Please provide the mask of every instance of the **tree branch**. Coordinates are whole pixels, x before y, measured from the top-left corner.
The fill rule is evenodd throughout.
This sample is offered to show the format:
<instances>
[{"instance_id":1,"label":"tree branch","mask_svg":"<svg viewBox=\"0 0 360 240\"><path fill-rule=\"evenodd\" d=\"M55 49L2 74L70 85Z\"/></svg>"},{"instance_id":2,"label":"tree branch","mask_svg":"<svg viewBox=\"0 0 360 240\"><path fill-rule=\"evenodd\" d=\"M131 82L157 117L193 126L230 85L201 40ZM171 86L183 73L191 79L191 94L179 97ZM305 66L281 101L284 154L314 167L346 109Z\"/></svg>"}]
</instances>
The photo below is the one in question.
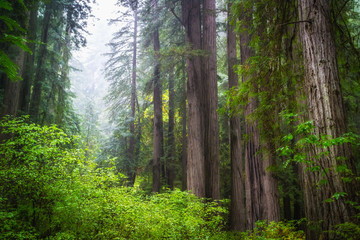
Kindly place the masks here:
<instances>
[{"instance_id":1,"label":"tree branch","mask_svg":"<svg viewBox=\"0 0 360 240\"><path fill-rule=\"evenodd\" d=\"M172 13L175 17L181 24L181 25L185 27L185 25L183 21L182 21L180 17L178 17L174 10L174 8L170 8L171 13Z\"/></svg>"}]
</instances>

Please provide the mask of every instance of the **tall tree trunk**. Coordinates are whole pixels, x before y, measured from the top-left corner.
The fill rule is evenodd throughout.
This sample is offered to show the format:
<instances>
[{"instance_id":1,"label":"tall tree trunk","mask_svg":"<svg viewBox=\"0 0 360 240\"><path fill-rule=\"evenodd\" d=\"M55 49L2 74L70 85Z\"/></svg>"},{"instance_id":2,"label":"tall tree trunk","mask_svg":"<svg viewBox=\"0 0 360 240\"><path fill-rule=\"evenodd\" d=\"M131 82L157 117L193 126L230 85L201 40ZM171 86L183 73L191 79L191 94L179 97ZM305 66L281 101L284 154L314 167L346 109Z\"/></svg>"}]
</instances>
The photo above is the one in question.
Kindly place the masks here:
<instances>
[{"instance_id":1,"label":"tall tree trunk","mask_svg":"<svg viewBox=\"0 0 360 240\"><path fill-rule=\"evenodd\" d=\"M182 102L181 106L182 116L181 123L182 121L182 137L181 141L182 145L181 156L182 176L182 189L183 191L187 190L187 112L186 95L187 97L186 88L186 84L185 61L182 66Z\"/></svg>"},{"instance_id":2,"label":"tall tree trunk","mask_svg":"<svg viewBox=\"0 0 360 240\"><path fill-rule=\"evenodd\" d=\"M154 124L153 147L153 181L152 192L159 192L161 185L161 177L160 173L161 167L161 158L163 154L163 131L162 108L162 87L160 75L160 63L157 55L159 54L160 48L160 44L158 27L156 26L153 35L154 47L156 62L154 73L154 95L153 99L154 107ZM157 20L157 13L158 9L157 4L157 0L154 0L153 3L155 11L154 16L154 21L156 25Z\"/></svg>"},{"instance_id":3,"label":"tall tree trunk","mask_svg":"<svg viewBox=\"0 0 360 240\"><path fill-rule=\"evenodd\" d=\"M41 40L42 44L40 45L38 57L37 66L34 82L33 90L31 98L30 107L29 112L35 122L39 121L39 113L42 95L43 86L45 79L44 66L47 55L47 51L48 33L50 24L50 20L52 12L52 6L54 1L53 0L47 4L44 15L42 33Z\"/></svg>"},{"instance_id":4,"label":"tall tree trunk","mask_svg":"<svg viewBox=\"0 0 360 240\"><path fill-rule=\"evenodd\" d=\"M23 80L21 84L20 96L19 105L19 109L25 114L29 113L29 106L31 94L31 87L33 79L35 66L35 54L36 46L34 42L37 38L37 33L36 35L37 30L38 8L39 3L35 3L34 7L31 11L29 20L28 35L27 39L29 40L28 46L32 53L25 53L24 66L24 70L22 76Z\"/></svg>"},{"instance_id":5,"label":"tall tree trunk","mask_svg":"<svg viewBox=\"0 0 360 240\"><path fill-rule=\"evenodd\" d=\"M168 129L168 137L167 156L166 161L167 159L167 183L169 188L172 189L174 188L175 174L175 158L176 152L175 135L174 131L175 127L175 99L174 78L174 70L170 70L169 77L169 98Z\"/></svg>"},{"instance_id":6,"label":"tall tree trunk","mask_svg":"<svg viewBox=\"0 0 360 240\"><path fill-rule=\"evenodd\" d=\"M235 114L230 117L230 140L231 162L231 229L237 231L245 231L246 227L245 204L245 200L243 166L243 154L241 138L242 138L241 131L241 124L240 117ZM229 89L237 88L239 84L238 81L238 77L234 70L234 66L238 63L237 62L236 35L234 31L234 26L228 23L227 28L227 49L228 69ZM232 3L231 4L231 0L228 4L228 20L231 16L230 11Z\"/></svg>"},{"instance_id":7,"label":"tall tree trunk","mask_svg":"<svg viewBox=\"0 0 360 240\"><path fill-rule=\"evenodd\" d=\"M217 71L216 46L216 23L215 0L204 0L203 7L203 36L202 41L203 45L203 49L206 54L202 59L203 63L202 82L204 107L203 111L204 117L204 143L205 165L205 192L206 197L214 199L220 199L220 169L219 150L220 146L219 141L219 130L217 109L218 107Z\"/></svg>"},{"instance_id":8,"label":"tall tree trunk","mask_svg":"<svg viewBox=\"0 0 360 240\"><path fill-rule=\"evenodd\" d=\"M49 91L47 96L45 97L45 101L47 105L47 111L44 111L41 119L40 124L43 125L46 123L51 124L55 122L56 110L57 103L56 98L58 87L58 83L59 79L51 79L50 83L51 85L50 91ZM58 62L56 57L52 56L50 59L50 64L52 67L52 69L56 74L57 77L60 69L60 64L59 60ZM55 55L60 55L61 49L61 43L60 41L56 41L53 45L53 49L52 51L57 54Z\"/></svg>"},{"instance_id":9,"label":"tall tree trunk","mask_svg":"<svg viewBox=\"0 0 360 240\"><path fill-rule=\"evenodd\" d=\"M202 103L203 93L201 66L201 57L194 54L195 55L188 56L187 61L187 69L188 77L187 88L188 110L188 146L187 169L187 187L194 195L201 197L205 197L205 172L203 132L203 123L202 114L203 110L200 103ZM189 47L193 50L201 50L201 32L200 9L200 0L182 0L183 18L183 22L185 26L186 37L185 40Z\"/></svg>"},{"instance_id":10,"label":"tall tree trunk","mask_svg":"<svg viewBox=\"0 0 360 240\"><path fill-rule=\"evenodd\" d=\"M133 11L134 15L134 23L133 44L133 48L132 69L131 92L131 114L130 131L131 137L130 135L129 146L129 157L132 164L130 165L134 166L136 156L135 155L135 114L136 110L135 106L136 102L136 83L137 61L137 26L138 22L137 12L137 8L135 7ZM135 181L136 174L134 169L131 167L128 172L129 185L132 186L134 185Z\"/></svg>"},{"instance_id":11,"label":"tall tree trunk","mask_svg":"<svg viewBox=\"0 0 360 240\"><path fill-rule=\"evenodd\" d=\"M339 137L347 131L339 76L334 37L332 31L329 1L323 0L298 0L298 6L300 21L308 21L300 23L300 35L303 51L305 75L305 86L310 120L312 120L315 127L314 132L317 136L326 135L334 137ZM318 147L314 146L308 153L310 159L316 159L313 165L319 166L321 170L316 172L306 170L308 166L302 165L302 185L304 193L305 210L305 214L308 219L315 222L320 221L321 230L329 230L333 226L347 221L351 221L354 211L344 202L347 200L355 200L352 198L358 189L350 183L346 185L342 180L343 174L336 171L337 166L346 164L350 170L355 171L351 150L348 145L337 145L326 148L329 154L320 156L324 149L320 146ZM320 234L323 240L333 238L329 232L312 231L308 229L307 234L307 238L312 239L319 239ZM331 198L334 194L341 192L347 193L350 197L340 197L339 199L329 203L323 200ZM327 183L319 185L319 183L324 177ZM337 159L344 156L345 160Z\"/></svg>"},{"instance_id":12,"label":"tall tree trunk","mask_svg":"<svg viewBox=\"0 0 360 240\"><path fill-rule=\"evenodd\" d=\"M257 102L255 98L251 98L245 108L244 114L245 124L244 128L247 139L245 143L245 178L246 200L246 208L247 228L252 230L255 226L255 222L262 219L263 212L262 197L264 189L263 188L262 173L263 169L262 162L259 156L258 152L260 148L260 134L257 128L257 122L249 119L250 114L257 108ZM251 38L249 34L248 28L245 24L244 29L240 34L240 45L241 65L247 65L246 61L253 55L253 53L249 46ZM240 18L241 21L250 21L250 13L243 12ZM242 77L243 82L247 81L247 77Z\"/></svg>"},{"instance_id":13,"label":"tall tree trunk","mask_svg":"<svg viewBox=\"0 0 360 240\"><path fill-rule=\"evenodd\" d=\"M63 56L62 57L63 61L63 65L61 71L61 80L57 86L58 97L57 102L55 116L55 124L56 124L61 127L64 125L64 121L66 100L66 89L69 84L69 65L71 46L71 32L72 26L73 10L71 6L67 9L67 14L65 30L65 43L62 48L63 52Z\"/></svg>"}]
</instances>

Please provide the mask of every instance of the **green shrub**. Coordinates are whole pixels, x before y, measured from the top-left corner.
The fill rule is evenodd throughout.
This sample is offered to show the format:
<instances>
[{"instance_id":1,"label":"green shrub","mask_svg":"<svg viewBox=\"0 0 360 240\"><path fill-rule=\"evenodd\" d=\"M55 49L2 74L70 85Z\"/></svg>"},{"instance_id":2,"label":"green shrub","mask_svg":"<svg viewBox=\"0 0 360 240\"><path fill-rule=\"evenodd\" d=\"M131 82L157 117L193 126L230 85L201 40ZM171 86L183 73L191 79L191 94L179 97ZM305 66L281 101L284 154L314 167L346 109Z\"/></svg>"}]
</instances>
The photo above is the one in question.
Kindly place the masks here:
<instances>
[{"instance_id":1,"label":"green shrub","mask_svg":"<svg viewBox=\"0 0 360 240\"><path fill-rule=\"evenodd\" d=\"M119 187L119 178L123 178L116 173L114 165L110 160L108 168L98 168L94 162L87 161L82 151L76 147L76 139L68 137L65 133L55 126L41 126L27 123L27 117L13 119L7 118L0 122L1 135L4 140L0 144L0 176L2 183L0 187L0 239L164 239L209 239L214 236L219 235L224 224L223 216L227 211L215 203L199 199L188 193L177 190L160 194L148 195L139 189Z\"/></svg>"},{"instance_id":2,"label":"green shrub","mask_svg":"<svg viewBox=\"0 0 360 240\"><path fill-rule=\"evenodd\" d=\"M296 222L291 221L287 222L272 222L268 223L267 221L258 221L255 228L251 231L242 234L243 239L256 240L270 239L283 240L304 240L305 236L304 232L300 230L297 230L296 226Z\"/></svg>"}]
</instances>

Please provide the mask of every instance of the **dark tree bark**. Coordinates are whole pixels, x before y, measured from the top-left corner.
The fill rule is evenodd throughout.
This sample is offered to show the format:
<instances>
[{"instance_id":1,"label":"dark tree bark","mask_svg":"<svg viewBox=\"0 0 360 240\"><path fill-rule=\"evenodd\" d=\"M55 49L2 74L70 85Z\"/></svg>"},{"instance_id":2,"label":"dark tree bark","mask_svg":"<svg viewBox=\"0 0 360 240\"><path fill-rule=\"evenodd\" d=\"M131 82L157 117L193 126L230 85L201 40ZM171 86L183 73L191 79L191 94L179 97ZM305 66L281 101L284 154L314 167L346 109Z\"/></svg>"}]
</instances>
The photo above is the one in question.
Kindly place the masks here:
<instances>
[{"instance_id":1,"label":"dark tree bark","mask_svg":"<svg viewBox=\"0 0 360 240\"><path fill-rule=\"evenodd\" d=\"M31 87L33 79L35 67L34 62L35 64L35 58L36 46L34 42L37 38L37 33L36 35L37 30L38 8L38 3L36 2L34 7L31 11L29 21L28 34L27 38L29 41L28 46L32 53L25 53L24 66L24 70L22 76L23 80L21 84L20 97L19 104L19 108L23 113L28 114L29 112L29 106L31 94Z\"/></svg>"},{"instance_id":2,"label":"dark tree bark","mask_svg":"<svg viewBox=\"0 0 360 240\"><path fill-rule=\"evenodd\" d=\"M155 53L156 57L156 63L154 73L154 94L153 98L154 108L154 124L153 147L153 181L152 192L160 192L161 184L161 177L160 173L161 167L161 158L163 154L163 131L162 108L162 87L160 75L160 62L157 55L159 54L160 48L160 44L158 27L156 26L153 34L154 48ZM155 9L154 19L155 25L157 21L157 0L153 0L153 5Z\"/></svg>"},{"instance_id":3,"label":"dark tree bark","mask_svg":"<svg viewBox=\"0 0 360 240\"><path fill-rule=\"evenodd\" d=\"M7 77L5 77L3 83L4 92L2 109L1 116L2 117L6 116L4 115L9 115L16 116L18 110L20 94L20 88L21 84L20 80L14 81L11 80ZM19 68L19 75L21 76L23 69L24 58L25 54L23 50L17 47L11 47L10 51L14 52L15 58L14 62Z\"/></svg>"},{"instance_id":4,"label":"dark tree bark","mask_svg":"<svg viewBox=\"0 0 360 240\"><path fill-rule=\"evenodd\" d=\"M231 229L237 231L245 231L246 227L245 204L244 180L243 158L243 154L241 138L242 138L241 131L241 124L240 117L234 114L234 115L230 117L230 140L231 162ZM236 35L234 31L234 27L228 23L227 28L227 49L228 69L229 89L235 88L239 85L238 81L238 77L234 70L234 67L237 63ZM228 5L228 12L229 10L228 18L230 18L231 1Z\"/></svg>"},{"instance_id":5,"label":"dark tree bark","mask_svg":"<svg viewBox=\"0 0 360 240\"><path fill-rule=\"evenodd\" d=\"M50 20L52 12L53 1L49 2L51 3L46 4L46 7L44 15L42 32L41 41L44 44L41 44L39 49L37 65L35 77L34 82L33 91L31 97L30 107L29 112L33 120L36 122L39 120L39 113L42 95L43 85L45 80L44 65L45 60L47 56L47 51L48 33L50 24Z\"/></svg>"},{"instance_id":6,"label":"dark tree bark","mask_svg":"<svg viewBox=\"0 0 360 240\"><path fill-rule=\"evenodd\" d=\"M201 57L196 55L189 55L187 59L187 69L188 77L187 88L188 110L188 141L187 174L187 183L188 189L197 196L201 197L205 197L205 172L203 130L203 121L202 114L203 110L201 104L203 96L203 92L201 66ZM200 0L182 0L183 18L183 22L185 26L186 37L185 40L191 50L201 50L201 32L200 9Z\"/></svg>"},{"instance_id":7,"label":"dark tree bark","mask_svg":"<svg viewBox=\"0 0 360 240\"><path fill-rule=\"evenodd\" d=\"M324 135L329 135L333 137L338 137L347 132L339 75L334 38L332 31L329 1L323 0L298 0L298 6L300 21L304 21L300 24L300 35L303 51L305 75L305 88L310 120L312 120L315 127L314 134L319 136ZM350 183L346 185L342 180L343 175L336 171L337 166L346 164L350 170L355 171L351 150L348 145L339 145L326 148L329 154L318 157L320 153L325 150L321 147L314 146L308 153L310 159L316 159L316 163L312 164L320 167L320 171L305 171L308 166L302 165L302 185L304 194L305 214L308 219L315 222L320 221L320 231L315 231L307 230L307 239L330 239L334 236L327 232L321 233L321 230L329 230L333 226L347 221L351 221L354 211L344 202L347 200L355 200L354 195L358 189ZM333 202L329 203L323 200L329 199L335 192L344 192L348 194L348 197L342 197ZM322 185L318 183L325 177L327 183ZM339 160L338 157L344 157L346 160Z\"/></svg>"},{"instance_id":8,"label":"dark tree bark","mask_svg":"<svg viewBox=\"0 0 360 240\"><path fill-rule=\"evenodd\" d=\"M220 146L219 141L219 130L217 109L218 107L217 71L216 46L216 23L215 0L204 0L203 7L203 32L202 45L205 55L202 59L203 65L202 80L203 94L203 103L204 107L203 111L204 117L204 143L205 165L205 192L206 197L214 199L220 199L220 169L219 150Z\"/></svg>"}]
</instances>

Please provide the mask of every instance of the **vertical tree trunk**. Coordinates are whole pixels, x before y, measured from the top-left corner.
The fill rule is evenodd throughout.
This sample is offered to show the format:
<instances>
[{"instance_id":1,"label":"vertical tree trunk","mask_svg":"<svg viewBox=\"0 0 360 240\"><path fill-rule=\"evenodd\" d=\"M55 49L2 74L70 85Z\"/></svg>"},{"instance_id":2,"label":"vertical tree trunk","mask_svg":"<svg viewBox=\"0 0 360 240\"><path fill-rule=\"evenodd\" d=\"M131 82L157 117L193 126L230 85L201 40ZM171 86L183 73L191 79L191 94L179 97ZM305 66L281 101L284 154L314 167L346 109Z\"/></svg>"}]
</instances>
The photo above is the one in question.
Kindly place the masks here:
<instances>
[{"instance_id":1,"label":"vertical tree trunk","mask_svg":"<svg viewBox=\"0 0 360 240\"><path fill-rule=\"evenodd\" d=\"M2 108L1 117L2 117L6 115L11 115L16 116L18 110L20 94L20 88L21 84L20 80L14 81L10 80L7 76L6 78L5 76L3 84L4 89L3 104ZM25 52L17 46L14 46L9 49L13 53L9 54L12 55L16 56L14 60L14 62L19 68L19 76L21 76L23 71L23 67Z\"/></svg>"},{"instance_id":2,"label":"vertical tree trunk","mask_svg":"<svg viewBox=\"0 0 360 240\"><path fill-rule=\"evenodd\" d=\"M262 158L263 172L262 180L263 182L263 193L262 200L263 214L262 218L269 221L280 221L280 214L281 216L280 210L279 193L277 180L273 172L274 167L276 164L275 159L275 155L274 151L275 147L270 141L272 141L272 138L268 138L266 142L265 142L263 146L265 150L263 150Z\"/></svg>"},{"instance_id":3,"label":"vertical tree trunk","mask_svg":"<svg viewBox=\"0 0 360 240\"><path fill-rule=\"evenodd\" d=\"M135 114L136 110L135 106L136 96L136 82L137 60L137 25L138 21L137 12L137 7L133 10L134 16L134 23L133 44L133 49L132 70L131 91L131 114L130 131L131 137L130 135L129 146L129 157L132 164L130 165L134 165L136 156L135 153ZM135 182L136 173L132 166L128 171L129 186L133 186Z\"/></svg>"},{"instance_id":4,"label":"vertical tree trunk","mask_svg":"<svg viewBox=\"0 0 360 240\"><path fill-rule=\"evenodd\" d=\"M159 192L161 185L160 173L161 165L161 158L163 154L163 131L162 108L162 87L160 75L160 63L157 55L156 58L156 63L154 73L154 95L153 99L154 105L154 124L153 147L153 183L152 192ZM153 35L154 46L155 56L159 53L160 49L159 32L156 26ZM153 3L155 9L154 18L154 22L157 23L157 0L154 0Z\"/></svg>"},{"instance_id":5,"label":"vertical tree trunk","mask_svg":"<svg viewBox=\"0 0 360 240\"><path fill-rule=\"evenodd\" d=\"M244 114L245 122L244 128L247 139L245 142L245 178L246 200L246 207L247 229L253 229L256 221L262 219L263 212L262 197L264 189L263 188L262 173L263 169L262 162L259 156L258 152L260 148L260 135L257 126L257 122L249 120L249 115L257 108L257 99L251 98L245 108ZM247 60L253 55L252 51L249 46L251 39L246 25L245 24L244 29L240 34L240 45L241 65L245 65ZM250 21L250 13L243 12L240 18L241 21ZM246 82L247 78L242 76L242 81Z\"/></svg>"},{"instance_id":6,"label":"vertical tree trunk","mask_svg":"<svg viewBox=\"0 0 360 240\"><path fill-rule=\"evenodd\" d=\"M237 231L245 231L246 227L245 204L244 186L243 175L243 155L241 139L242 138L241 131L241 124L239 116L233 115L230 119L230 140L231 162L231 229ZM234 70L234 67L237 63L236 39L236 35L234 31L234 27L228 23L227 28L227 47L228 69L229 89L235 88L239 85L238 81L238 77ZM230 18L231 1L228 4L228 18Z\"/></svg>"},{"instance_id":7,"label":"vertical tree trunk","mask_svg":"<svg viewBox=\"0 0 360 240\"><path fill-rule=\"evenodd\" d=\"M174 71L170 69L169 78L169 108L168 119L169 117L168 124L168 137L167 156L166 161L167 159L167 184L170 189L173 189L174 185L175 177L175 158L176 152L175 135L174 131L175 127L175 99L174 78Z\"/></svg>"},{"instance_id":8,"label":"vertical tree trunk","mask_svg":"<svg viewBox=\"0 0 360 240\"><path fill-rule=\"evenodd\" d=\"M66 96L66 89L69 84L69 65L71 46L71 28L72 30L71 24L73 16L73 10L71 6L67 9L66 25L65 28L65 45L64 43L62 47L63 55L62 57L63 61L63 65L61 71L61 77L60 75L61 81L57 84L58 100L57 98L55 117L55 124L56 124L61 127L64 125L65 106Z\"/></svg>"},{"instance_id":9,"label":"vertical tree trunk","mask_svg":"<svg viewBox=\"0 0 360 240\"><path fill-rule=\"evenodd\" d=\"M306 92L309 111L309 117L315 126L314 133L319 136L324 135L329 135L333 137L338 137L346 132L346 127L344 110L336 54L334 37L332 31L329 1L323 0L298 0L298 6L300 21L310 21L300 23L300 34L303 50ZM321 230L329 230L333 226L347 221L351 221L354 211L344 202L347 200L353 200L354 194L358 189L350 184L345 184L342 180L343 175L336 171L337 166L346 164L350 170L355 171L351 150L347 144L328 147L329 154L316 157L325 150L320 146L315 146L308 152L310 159L316 159L313 165L319 166L321 170L316 172L306 170L308 166L302 165L302 185L304 193L305 210L305 214L308 219L315 222L322 221L320 224ZM312 239L318 239L321 234L321 239L332 239L331 233L326 232L307 230L307 238ZM342 197L330 203L323 200L331 198L335 192L346 192L350 197ZM318 185L324 177L327 183ZM345 160L337 159L344 156Z\"/></svg>"},{"instance_id":10,"label":"vertical tree trunk","mask_svg":"<svg viewBox=\"0 0 360 240\"><path fill-rule=\"evenodd\" d=\"M204 117L204 125L205 129L204 134L205 172L205 179L206 197L214 199L220 199L220 169L219 150L220 146L219 141L219 133L218 116L217 112L218 104L217 75L216 43L216 19L215 0L204 0L203 11L203 49L206 54L202 59L203 63L202 81L204 107L203 111Z\"/></svg>"},{"instance_id":11,"label":"vertical tree trunk","mask_svg":"<svg viewBox=\"0 0 360 240\"><path fill-rule=\"evenodd\" d=\"M23 80L21 84L20 96L19 105L19 109L25 114L29 113L29 106L31 94L31 87L33 79L35 66L35 54L36 46L34 42L37 38L37 33L36 35L37 30L38 8L39 3L35 3L34 7L31 11L29 20L28 35L27 39L29 40L28 46L32 53L25 53L24 66L24 70L22 76Z\"/></svg>"},{"instance_id":12,"label":"vertical tree trunk","mask_svg":"<svg viewBox=\"0 0 360 240\"><path fill-rule=\"evenodd\" d=\"M201 197L205 197L205 166L204 157L203 124L202 114L203 110L200 103L202 102L203 94L203 90L201 72L201 57L196 55L192 55L187 57L187 65L188 79L187 88L188 110L188 142L187 183L188 189L197 196ZM185 26L186 38L186 42L192 50L201 50L201 32L200 9L200 0L182 0L183 16L183 22Z\"/></svg>"},{"instance_id":13,"label":"vertical tree trunk","mask_svg":"<svg viewBox=\"0 0 360 240\"><path fill-rule=\"evenodd\" d=\"M53 0L46 5L46 7L44 15L41 42L44 43L40 45L38 57L37 66L34 82L33 90L31 98L30 107L29 112L35 122L39 121L39 113L41 101L42 94L42 90L45 79L44 66L47 55L47 51L48 33L49 29L52 10Z\"/></svg>"},{"instance_id":14,"label":"vertical tree trunk","mask_svg":"<svg viewBox=\"0 0 360 240\"><path fill-rule=\"evenodd\" d=\"M182 67L183 70L182 75L183 86L182 87L182 103L181 107L182 113L182 120L181 118L182 124L182 137L181 141L182 145L181 157L182 175L182 189L183 191L187 190L187 116L186 91L186 79L185 66L185 62Z\"/></svg>"}]
</instances>

